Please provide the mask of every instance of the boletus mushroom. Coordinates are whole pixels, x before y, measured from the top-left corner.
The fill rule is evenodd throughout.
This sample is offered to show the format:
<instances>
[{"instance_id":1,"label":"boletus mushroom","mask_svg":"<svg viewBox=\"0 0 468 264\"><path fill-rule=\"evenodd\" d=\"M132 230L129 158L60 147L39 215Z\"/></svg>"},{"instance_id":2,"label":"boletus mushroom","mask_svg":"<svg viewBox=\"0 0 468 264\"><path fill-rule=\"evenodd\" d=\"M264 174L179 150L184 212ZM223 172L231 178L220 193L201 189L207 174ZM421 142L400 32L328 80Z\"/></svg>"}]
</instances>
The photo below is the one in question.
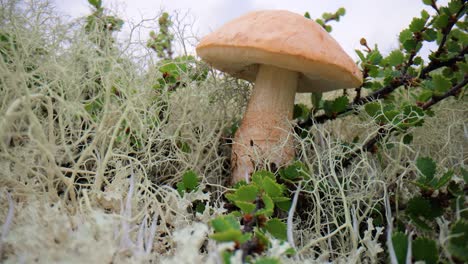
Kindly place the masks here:
<instances>
[{"instance_id":1,"label":"boletus mushroom","mask_svg":"<svg viewBox=\"0 0 468 264\"><path fill-rule=\"evenodd\" d=\"M232 184L244 179L248 181L255 167L254 157L262 156L278 166L282 166L293 160L295 152L291 132L290 120L292 119L295 96L295 92L322 92L340 89L358 87L362 82L361 72L353 61L333 38L317 23L300 15L288 11L276 10L250 12L229 22L202 39L196 49L198 55L212 66L235 77L255 83L247 108L233 142L231 162L232 166Z\"/></svg>"}]
</instances>

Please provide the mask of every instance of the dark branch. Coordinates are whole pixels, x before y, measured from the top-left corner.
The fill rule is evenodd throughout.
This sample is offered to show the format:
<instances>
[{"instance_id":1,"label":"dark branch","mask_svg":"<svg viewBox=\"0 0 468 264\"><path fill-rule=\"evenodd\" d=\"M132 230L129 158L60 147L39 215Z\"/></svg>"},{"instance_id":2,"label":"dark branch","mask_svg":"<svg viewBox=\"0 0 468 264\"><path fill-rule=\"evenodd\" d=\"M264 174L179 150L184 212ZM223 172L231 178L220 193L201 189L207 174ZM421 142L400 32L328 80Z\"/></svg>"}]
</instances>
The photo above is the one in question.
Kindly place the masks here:
<instances>
[{"instance_id":1,"label":"dark branch","mask_svg":"<svg viewBox=\"0 0 468 264\"><path fill-rule=\"evenodd\" d=\"M423 104L421 108L424 110L426 110L428 109L435 104L449 97L458 95L459 93L466 84L467 86L468 80L468 74L465 74L463 81L458 84L450 89L450 90L443 95L441 96L433 96L430 100Z\"/></svg>"},{"instance_id":2,"label":"dark branch","mask_svg":"<svg viewBox=\"0 0 468 264\"><path fill-rule=\"evenodd\" d=\"M361 153L364 151L367 152L372 152L374 149L376 144L382 139L386 136L397 130L395 128L391 128L386 130L380 129L376 135L366 142L365 142L361 148L357 149L345 159L344 159L342 163L343 167L346 167L350 165L353 159L357 157ZM458 84L454 86L447 92L441 96L434 96L420 107L424 110L427 110L434 105L443 100L447 98L452 96L456 96L461 90L464 87L468 84L468 74L466 74L463 80Z\"/></svg>"}]
</instances>

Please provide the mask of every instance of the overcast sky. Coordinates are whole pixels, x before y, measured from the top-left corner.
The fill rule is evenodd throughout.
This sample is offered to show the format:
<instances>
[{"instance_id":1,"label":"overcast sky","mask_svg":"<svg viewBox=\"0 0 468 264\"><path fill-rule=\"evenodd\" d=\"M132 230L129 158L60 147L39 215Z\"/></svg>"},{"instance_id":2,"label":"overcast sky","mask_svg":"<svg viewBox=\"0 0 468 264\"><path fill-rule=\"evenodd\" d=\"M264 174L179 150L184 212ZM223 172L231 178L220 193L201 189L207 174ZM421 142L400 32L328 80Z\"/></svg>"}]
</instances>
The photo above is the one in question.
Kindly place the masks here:
<instances>
[{"instance_id":1,"label":"overcast sky","mask_svg":"<svg viewBox=\"0 0 468 264\"><path fill-rule=\"evenodd\" d=\"M408 25L413 17L419 15L421 9L425 8L432 14L431 8L423 5L421 0L287 0L159 0L103 0L104 6L109 7L120 17L128 21L137 22L144 18L151 18L159 15L162 9L170 13L176 11L190 14L190 21L194 21L194 28L197 35L201 37L230 20L250 11L265 9L283 9L302 14L307 10L314 19L318 17L324 12L334 12L340 7L346 7L346 14L339 23L330 23L333 27L332 35L352 57L356 59L354 49L360 48L359 41L361 37L365 37L372 48L376 42L383 53L387 53L398 46L397 38L400 31ZM90 9L87 0L52 0L60 11L74 18L87 15ZM448 1L437 1L441 4Z\"/></svg>"}]
</instances>

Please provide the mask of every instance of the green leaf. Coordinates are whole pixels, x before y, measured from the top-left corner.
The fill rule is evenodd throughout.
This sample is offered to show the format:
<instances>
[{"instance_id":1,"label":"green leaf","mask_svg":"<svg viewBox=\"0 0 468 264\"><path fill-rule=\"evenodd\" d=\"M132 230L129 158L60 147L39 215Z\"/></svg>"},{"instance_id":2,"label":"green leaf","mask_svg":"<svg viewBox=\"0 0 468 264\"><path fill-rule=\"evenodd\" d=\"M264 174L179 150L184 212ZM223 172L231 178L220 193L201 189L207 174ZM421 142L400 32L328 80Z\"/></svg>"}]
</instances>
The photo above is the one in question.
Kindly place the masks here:
<instances>
[{"instance_id":1,"label":"green leaf","mask_svg":"<svg viewBox=\"0 0 468 264\"><path fill-rule=\"evenodd\" d=\"M225 215L227 216L219 216L209 222L215 231L216 232L222 232L230 230L239 230L240 232L240 226L239 222L234 216L230 215Z\"/></svg>"},{"instance_id":2,"label":"green leaf","mask_svg":"<svg viewBox=\"0 0 468 264\"><path fill-rule=\"evenodd\" d=\"M280 260L276 258L272 257L261 257L257 259L254 263L255 264L281 264Z\"/></svg>"},{"instance_id":3,"label":"green leaf","mask_svg":"<svg viewBox=\"0 0 468 264\"><path fill-rule=\"evenodd\" d=\"M400 128L405 128L413 126L420 126L423 124L425 115L423 110L420 107L412 105L406 105L403 109L403 113L404 117L403 124L401 124Z\"/></svg>"},{"instance_id":4,"label":"green leaf","mask_svg":"<svg viewBox=\"0 0 468 264\"><path fill-rule=\"evenodd\" d=\"M255 209L256 205L251 202L237 201L234 202L237 207L241 209L242 212L247 213L252 213Z\"/></svg>"},{"instance_id":5,"label":"green leaf","mask_svg":"<svg viewBox=\"0 0 468 264\"><path fill-rule=\"evenodd\" d=\"M418 97L418 101L422 102L426 102L427 101L431 98L432 98L433 94L434 93L430 90L424 89Z\"/></svg>"},{"instance_id":6,"label":"green leaf","mask_svg":"<svg viewBox=\"0 0 468 264\"><path fill-rule=\"evenodd\" d=\"M101 8L102 6L102 0L88 0L89 5L90 4L97 9Z\"/></svg>"},{"instance_id":7,"label":"green leaf","mask_svg":"<svg viewBox=\"0 0 468 264\"><path fill-rule=\"evenodd\" d=\"M413 220L419 225L420 223L422 228L426 229L429 227L424 220L433 221L437 217L441 216L443 213L443 209L440 205L437 200L423 198L422 196L416 196L409 200L407 206L406 212L411 218Z\"/></svg>"},{"instance_id":8,"label":"green leaf","mask_svg":"<svg viewBox=\"0 0 468 264\"><path fill-rule=\"evenodd\" d=\"M367 114L371 117L375 117L381 110L381 105L377 102L370 102L372 103L367 103L364 108Z\"/></svg>"},{"instance_id":9,"label":"green leaf","mask_svg":"<svg viewBox=\"0 0 468 264\"><path fill-rule=\"evenodd\" d=\"M253 174L252 177L255 176L260 176L262 178L268 177L272 179L275 179L275 175L271 172L264 170L260 170L262 171L258 171Z\"/></svg>"},{"instance_id":10,"label":"green leaf","mask_svg":"<svg viewBox=\"0 0 468 264\"><path fill-rule=\"evenodd\" d=\"M287 225L283 222L280 220L276 218L273 218L268 221L267 221L265 226L266 230L276 238L280 239L281 240L287 240Z\"/></svg>"},{"instance_id":11,"label":"green leaf","mask_svg":"<svg viewBox=\"0 0 468 264\"><path fill-rule=\"evenodd\" d=\"M309 12L305 12L304 17L310 19L311 19L310 13Z\"/></svg>"},{"instance_id":12,"label":"green leaf","mask_svg":"<svg viewBox=\"0 0 468 264\"><path fill-rule=\"evenodd\" d=\"M426 183L430 182L434 177L436 170L436 164L431 158L427 157L419 157L416 162L416 166L421 174L426 178L424 179Z\"/></svg>"},{"instance_id":13,"label":"green leaf","mask_svg":"<svg viewBox=\"0 0 468 264\"><path fill-rule=\"evenodd\" d=\"M185 172L182 177L182 182L184 186L187 191L191 191L198 187L199 182L198 175L194 172L190 170L186 172Z\"/></svg>"},{"instance_id":14,"label":"green leaf","mask_svg":"<svg viewBox=\"0 0 468 264\"><path fill-rule=\"evenodd\" d=\"M438 29L442 29L446 27L448 25L449 19L448 15L444 14L441 14L437 16L434 21L434 26Z\"/></svg>"},{"instance_id":15,"label":"green leaf","mask_svg":"<svg viewBox=\"0 0 468 264\"><path fill-rule=\"evenodd\" d=\"M322 99L322 93L318 92L315 92L311 93L311 100L314 110L316 110L320 109L320 102Z\"/></svg>"},{"instance_id":16,"label":"green leaf","mask_svg":"<svg viewBox=\"0 0 468 264\"><path fill-rule=\"evenodd\" d=\"M429 42L431 42L437 39L437 33L434 29L430 28L429 28L425 30L423 34L423 39Z\"/></svg>"},{"instance_id":17,"label":"green leaf","mask_svg":"<svg viewBox=\"0 0 468 264\"><path fill-rule=\"evenodd\" d=\"M410 29L406 29L402 31L401 31L399 36L399 40L402 44L409 40L412 40L413 38L413 34Z\"/></svg>"},{"instance_id":18,"label":"green leaf","mask_svg":"<svg viewBox=\"0 0 468 264\"><path fill-rule=\"evenodd\" d=\"M448 183L452 178L453 174L454 176L454 171L450 170L449 170L441 177L435 185L434 188L437 189L441 188L442 187Z\"/></svg>"},{"instance_id":19,"label":"green leaf","mask_svg":"<svg viewBox=\"0 0 468 264\"><path fill-rule=\"evenodd\" d=\"M295 161L294 163L290 165L285 168L282 168L279 172L281 178L289 180L294 180L300 178L305 178L309 177L309 175L307 169L303 163L299 161Z\"/></svg>"},{"instance_id":20,"label":"green leaf","mask_svg":"<svg viewBox=\"0 0 468 264\"><path fill-rule=\"evenodd\" d=\"M349 103L349 99L345 96L341 96L341 97L336 98L333 103L333 107L334 111L338 113L343 112L346 110Z\"/></svg>"},{"instance_id":21,"label":"green leaf","mask_svg":"<svg viewBox=\"0 0 468 264\"><path fill-rule=\"evenodd\" d=\"M403 48L407 51L409 52L416 51L420 48L417 48L422 45L416 41L417 40L411 39L406 41L403 44Z\"/></svg>"},{"instance_id":22,"label":"green leaf","mask_svg":"<svg viewBox=\"0 0 468 264\"><path fill-rule=\"evenodd\" d=\"M283 188L280 184L276 183L273 179L267 177L263 179L263 184L262 186L266 193L271 197L277 197L281 196L283 192Z\"/></svg>"},{"instance_id":23,"label":"green leaf","mask_svg":"<svg viewBox=\"0 0 468 264\"><path fill-rule=\"evenodd\" d=\"M182 196L184 193L186 189L186 188L183 182L180 182L176 184L177 189L178 193Z\"/></svg>"},{"instance_id":24,"label":"green leaf","mask_svg":"<svg viewBox=\"0 0 468 264\"><path fill-rule=\"evenodd\" d=\"M404 54L399 50L394 50L389 54L385 60L386 63L390 66L395 66L399 65L403 63L405 58Z\"/></svg>"},{"instance_id":25,"label":"green leaf","mask_svg":"<svg viewBox=\"0 0 468 264\"><path fill-rule=\"evenodd\" d=\"M247 202L251 202L255 200L256 199L259 192L259 190L257 186L251 185L244 185L246 186L242 186L235 192L236 198L236 200L241 201Z\"/></svg>"},{"instance_id":26,"label":"green leaf","mask_svg":"<svg viewBox=\"0 0 468 264\"><path fill-rule=\"evenodd\" d=\"M265 234L264 230L257 228L255 228L254 231L254 236L264 245L270 245L270 243L269 239Z\"/></svg>"},{"instance_id":27,"label":"green leaf","mask_svg":"<svg viewBox=\"0 0 468 264\"><path fill-rule=\"evenodd\" d=\"M450 237L449 244L449 250L452 254L458 258L463 261L468 261L468 223L466 220L460 219L452 225L449 237Z\"/></svg>"},{"instance_id":28,"label":"green leaf","mask_svg":"<svg viewBox=\"0 0 468 264\"><path fill-rule=\"evenodd\" d=\"M428 12L426 10L422 10L421 13L421 18L426 21L427 21L430 16Z\"/></svg>"},{"instance_id":29,"label":"green leaf","mask_svg":"<svg viewBox=\"0 0 468 264\"><path fill-rule=\"evenodd\" d=\"M455 14L460 10L463 8L463 1L457 0L453 1L450 1L448 4L448 10L449 10L451 14Z\"/></svg>"},{"instance_id":30,"label":"green leaf","mask_svg":"<svg viewBox=\"0 0 468 264\"><path fill-rule=\"evenodd\" d=\"M310 111L308 107L304 104L295 104L294 106L293 115L293 119L295 119L308 120L310 115Z\"/></svg>"},{"instance_id":31,"label":"green leaf","mask_svg":"<svg viewBox=\"0 0 468 264\"><path fill-rule=\"evenodd\" d=\"M425 19L417 18L413 18L413 19L409 26L410 31L415 32L419 32L423 30L425 26L426 21Z\"/></svg>"},{"instance_id":32,"label":"green leaf","mask_svg":"<svg viewBox=\"0 0 468 264\"><path fill-rule=\"evenodd\" d=\"M435 241L427 238L421 237L416 238L412 243L412 255L415 261L425 261L426 264L433 264L437 263L439 257L438 250L437 246Z\"/></svg>"},{"instance_id":33,"label":"green leaf","mask_svg":"<svg viewBox=\"0 0 468 264\"><path fill-rule=\"evenodd\" d=\"M400 232L396 232L392 234L392 242L397 260L399 264L406 264L406 259L408 247L408 239L406 235L404 233Z\"/></svg>"},{"instance_id":34,"label":"green leaf","mask_svg":"<svg viewBox=\"0 0 468 264\"><path fill-rule=\"evenodd\" d=\"M432 80L434 85L434 91L435 95L440 96L441 96L447 92L451 87L451 83L448 79L443 76L439 74L432 76Z\"/></svg>"},{"instance_id":35,"label":"green leaf","mask_svg":"<svg viewBox=\"0 0 468 264\"><path fill-rule=\"evenodd\" d=\"M376 65L378 65L381 61L383 58L378 49L375 49L369 53L368 56L368 60L371 64Z\"/></svg>"}]
</instances>

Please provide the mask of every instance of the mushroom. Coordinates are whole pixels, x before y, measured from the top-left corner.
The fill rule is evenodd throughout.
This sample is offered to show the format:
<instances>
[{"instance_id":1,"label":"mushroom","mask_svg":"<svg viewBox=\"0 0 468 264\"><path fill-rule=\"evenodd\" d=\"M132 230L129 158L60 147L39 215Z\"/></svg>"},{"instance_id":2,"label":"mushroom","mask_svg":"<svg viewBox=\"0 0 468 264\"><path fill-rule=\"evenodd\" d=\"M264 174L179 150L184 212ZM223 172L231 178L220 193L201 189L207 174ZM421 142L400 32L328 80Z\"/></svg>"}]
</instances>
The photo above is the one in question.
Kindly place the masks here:
<instances>
[{"instance_id":1,"label":"mushroom","mask_svg":"<svg viewBox=\"0 0 468 264\"><path fill-rule=\"evenodd\" d=\"M293 160L295 152L293 141L290 133L294 102L296 92L321 92L356 87L362 83L361 72L353 61L333 38L319 25L312 20L288 11L278 10L266 10L249 13L229 22L202 39L196 49L198 55L212 66L235 77L256 83L253 90L240 126L235 135L232 150L231 162L232 166L232 184L242 180L248 181L255 167L255 156L263 157L278 166L282 166Z\"/></svg>"}]
</instances>

